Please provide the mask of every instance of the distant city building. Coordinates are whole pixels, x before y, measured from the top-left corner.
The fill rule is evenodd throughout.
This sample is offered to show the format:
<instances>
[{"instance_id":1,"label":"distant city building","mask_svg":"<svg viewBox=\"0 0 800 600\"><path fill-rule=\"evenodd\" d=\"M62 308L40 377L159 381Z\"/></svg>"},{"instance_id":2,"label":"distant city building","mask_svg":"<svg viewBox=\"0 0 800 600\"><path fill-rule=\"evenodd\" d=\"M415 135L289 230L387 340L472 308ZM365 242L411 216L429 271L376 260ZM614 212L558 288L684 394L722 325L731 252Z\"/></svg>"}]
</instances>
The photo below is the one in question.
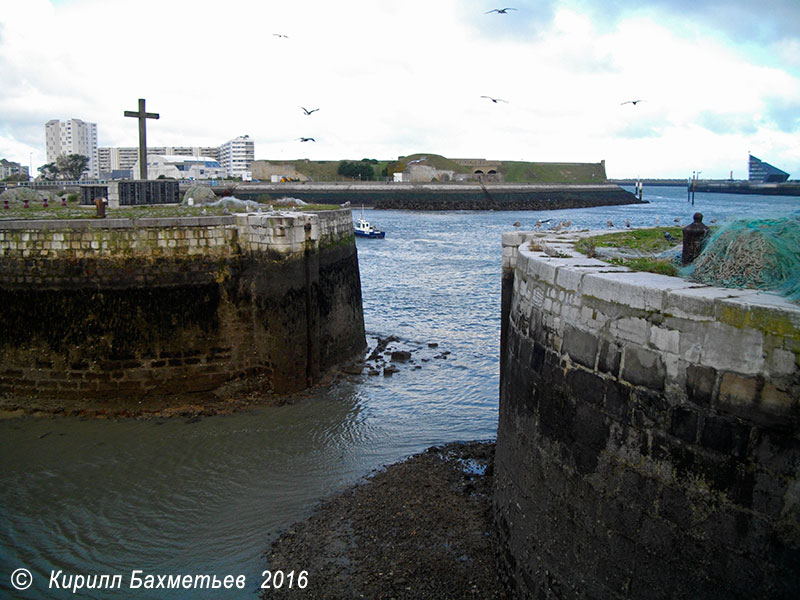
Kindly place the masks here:
<instances>
[{"instance_id":1,"label":"distant city building","mask_svg":"<svg viewBox=\"0 0 800 600\"><path fill-rule=\"evenodd\" d=\"M204 156L168 155L148 154L147 161L147 178L151 180L160 178L169 178L191 180L224 178L226 174L225 170L215 158ZM133 173L139 173L138 159L132 168Z\"/></svg>"},{"instance_id":2,"label":"distant city building","mask_svg":"<svg viewBox=\"0 0 800 600\"><path fill-rule=\"evenodd\" d=\"M2 180L13 175L20 175L27 179L29 178L29 167L16 162L9 161L5 159L0 159L0 180Z\"/></svg>"},{"instance_id":3,"label":"distant city building","mask_svg":"<svg viewBox=\"0 0 800 600\"><path fill-rule=\"evenodd\" d=\"M56 119L49 121L45 124L46 134L46 154L48 163L55 162L58 157L62 155L78 154L88 158L87 172L90 178L99 178L99 164L97 140L97 124L86 122L79 119L70 119L66 121L60 121Z\"/></svg>"},{"instance_id":4,"label":"distant city building","mask_svg":"<svg viewBox=\"0 0 800 600\"><path fill-rule=\"evenodd\" d=\"M748 181L755 183L779 183L784 182L789 179L789 174L751 155L749 157L749 174Z\"/></svg>"},{"instance_id":5,"label":"distant city building","mask_svg":"<svg viewBox=\"0 0 800 600\"><path fill-rule=\"evenodd\" d=\"M219 146L217 150L217 158L222 165L226 170L227 176L233 176L238 177L245 176L249 172L254 161L254 142L247 134L233 139Z\"/></svg>"},{"instance_id":6,"label":"distant city building","mask_svg":"<svg viewBox=\"0 0 800 600\"><path fill-rule=\"evenodd\" d=\"M129 171L133 172L133 167L138 161L138 147L100 147L98 150L100 170L103 178L118 178L113 175ZM147 151L148 155L162 155L208 157L217 160L217 148L207 147L148 147Z\"/></svg>"}]
</instances>

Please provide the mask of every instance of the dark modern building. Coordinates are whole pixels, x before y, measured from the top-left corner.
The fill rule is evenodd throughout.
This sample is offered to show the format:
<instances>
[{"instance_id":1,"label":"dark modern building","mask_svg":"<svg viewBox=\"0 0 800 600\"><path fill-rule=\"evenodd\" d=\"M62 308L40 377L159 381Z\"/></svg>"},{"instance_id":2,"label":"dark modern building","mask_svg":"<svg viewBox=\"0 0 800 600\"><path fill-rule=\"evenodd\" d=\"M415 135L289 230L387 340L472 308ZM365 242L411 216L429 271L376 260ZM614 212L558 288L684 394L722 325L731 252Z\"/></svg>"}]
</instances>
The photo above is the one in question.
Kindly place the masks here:
<instances>
[{"instance_id":1,"label":"dark modern building","mask_svg":"<svg viewBox=\"0 0 800 600\"><path fill-rule=\"evenodd\" d=\"M751 155L749 157L749 181L755 183L780 183L784 182L789 178L789 174Z\"/></svg>"}]
</instances>

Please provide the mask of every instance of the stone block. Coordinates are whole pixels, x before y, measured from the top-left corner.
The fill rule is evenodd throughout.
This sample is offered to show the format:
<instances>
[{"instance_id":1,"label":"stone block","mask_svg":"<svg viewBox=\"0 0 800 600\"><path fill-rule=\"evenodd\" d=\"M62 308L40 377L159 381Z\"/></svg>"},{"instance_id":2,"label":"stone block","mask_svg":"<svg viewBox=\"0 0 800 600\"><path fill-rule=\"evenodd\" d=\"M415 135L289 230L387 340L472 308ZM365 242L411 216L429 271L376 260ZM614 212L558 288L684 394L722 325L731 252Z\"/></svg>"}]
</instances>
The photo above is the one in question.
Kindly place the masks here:
<instances>
[{"instance_id":1,"label":"stone block","mask_svg":"<svg viewBox=\"0 0 800 600\"><path fill-rule=\"evenodd\" d=\"M643 346L647 344L650 325L645 319L633 317L623 317L612 321L610 325L610 330L612 334L621 339Z\"/></svg>"},{"instance_id":2,"label":"stone block","mask_svg":"<svg viewBox=\"0 0 800 600\"><path fill-rule=\"evenodd\" d=\"M604 394L604 382L599 376L589 371L578 369L569 369L566 377L567 383L574 399L591 403L599 406L602 405Z\"/></svg>"},{"instance_id":3,"label":"stone block","mask_svg":"<svg viewBox=\"0 0 800 600\"><path fill-rule=\"evenodd\" d=\"M770 370L770 374L774 376L783 376L790 375L798 370L798 365L800 365L800 357L793 352L779 348L773 351L771 359L768 365Z\"/></svg>"},{"instance_id":4,"label":"stone block","mask_svg":"<svg viewBox=\"0 0 800 600\"><path fill-rule=\"evenodd\" d=\"M556 267L554 263L543 260L530 260L528 273L537 279L549 285L554 285L556 274ZM524 254L522 250L520 254Z\"/></svg>"},{"instance_id":5,"label":"stone block","mask_svg":"<svg viewBox=\"0 0 800 600\"><path fill-rule=\"evenodd\" d=\"M615 342L608 340L602 340L600 343L600 350L598 362L598 369L615 377L618 377L622 353L621 347Z\"/></svg>"},{"instance_id":6,"label":"stone block","mask_svg":"<svg viewBox=\"0 0 800 600\"><path fill-rule=\"evenodd\" d=\"M777 415L784 415L788 416L793 414L797 415L800 414L800 398L794 397L787 391L780 389L771 383L766 381L760 393L760 404L763 409Z\"/></svg>"},{"instance_id":7,"label":"stone block","mask_svg":"<svg viewBox=\"0 0 800 600\"><path fill-rule=\"evenodd\" d=\"M702 346L701 364L711 366L721 371L730 371L750 375L755 375L763 370L765 362L763 347L763 336L759 331L751 329L742 329L720 323L714 322L704 327L705 336Z\"/></svg>"},{"instance_id":8,"label":"stone block","mask_svg":"<svg viewBox=\"0 0 800 600\"><path fill-rule=\"evenodd\" d=\"M706 367L690 364L686 370L686 390L688 399L697 404L703 406L710 406L712 399L717 377L717 371L711 367Z\"/></svg>"},{"instance_id":9,"label":"stone block","mask_svg":"<svg viewBox=\"0 0 800 600\"><path fill-rule=\"evenodd\" d=\"M651 326L649 332L649 342L652 347L663 352L667 352L673 354L679 354L680 350L680 332L676 330L662 328L655 326Z\"/></svg>"},{"instance_id":10,"label":"stone block","mask_svg":"<svg viewBox=\"0 0 800 600\"><path fill-rule=\"evenodd\" d=\"M626 424L630 423L630 407L629 402L630 388L624 384L611 380L606 380L604 388L604 407L607 413L620 422Z\"/></svg>"},{"instance_id":11,"label":"stone block","mask_svg":"<svg viewBox=\"0 0 800 600\"><path fill-rule=\"evenodd\" d=\"M748 295L753 293L748 291L717 288L702 285L694 284L687 287L667 292L664 307L664 311L678 317L696 321L713 321L716 317L716 302L725 299L742 295Z\"/></svg>"},{"instance_id":12,"label":"stone block","mask_svg":"<svg viewBox=\"0 0 800 600\"><path fill-rule=\"evenodd\" d=\"M584 274L579 270L571 268L558 268L556 276L556 285L564 289L578 292L581 288L581 281Z\"/></svg>"},{"instance_id":13,"label":"stone block","mask_svg":"<svg viewBox=\"0 0 800 600\"><path fill-rule=\"evenodd\" d=\"M706 415L700 437L700 444L705 448L737 457L744 457L746 452L751 429L739 421L719 415Z\"/></svg>"},{"instance_id":14,"label":"stone block","mask_svg":"<svg viewBox=\"0 0 800 600\"><path fill-rule=\"evenodd\" d=\"M690 443L694 443L697 437L698 417L698 413L689 407L679 406L671 408L670 415L670 433L682 440Z\"/></svg>"},{"instance_id":15,"label":"stone block","mask_svg":"<svg viewBox=\"0 0 800 600\"><path fill-rule=\"evenodd\" d=\"M571 358L575 362L590 369L594 369L598 346L598 341L596 336L589 332L578 329L570 325L565 325L564 332L564 337L562 345L562 351L567 353Z\"/></svg>"},{"instance_id":16,"label":"stone block","mask_svg":"<svg viewBox=\"0 0 800 600\"><path fill-rule=\"evenodd\" d=\"M718 397L718 405L723 408L739 413L741 409L748 409L754 406L758 397L760 389L763 387L763 380L751 377L745 377L732 373L724 373L721 379Z\"/></svg>"},{"instance_id":17,"label":"stone block","mask_svg":"<svg viewBox=\"0 0 800 600\"><path fill-rule=\"evenodd\" d=\"M612 304L619 304L634 309L644 310L646 305L644 288L632 283L631 273L594 273L583 276L582 291L584 295L591 296Z\"/></svg>"},{"instance_id":18,"label":"stone block","mask_svg":"<svg viewBox=\"0 0 800 600\"><path fill-rule=\"evenodd\" d=\"M660 355L649 350L632 346L625 347L622 371L622 378L635 385L641 385L654 390L663 390L665 386L666 369Z\"/></svg>"}]
</instances>

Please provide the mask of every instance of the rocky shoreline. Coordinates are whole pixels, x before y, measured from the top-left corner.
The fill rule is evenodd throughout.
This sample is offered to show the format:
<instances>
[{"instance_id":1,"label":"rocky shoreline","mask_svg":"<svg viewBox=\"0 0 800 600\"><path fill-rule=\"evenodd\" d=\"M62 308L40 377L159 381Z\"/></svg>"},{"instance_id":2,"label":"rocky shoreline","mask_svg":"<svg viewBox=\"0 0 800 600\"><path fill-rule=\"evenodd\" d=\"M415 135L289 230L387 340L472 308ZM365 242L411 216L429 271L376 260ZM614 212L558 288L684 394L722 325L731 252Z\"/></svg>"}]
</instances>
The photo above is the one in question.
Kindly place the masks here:
<instances>
[{"instance_id":1,"label":"rocky shoreline","mask_svg":"<svg viewBox=\"0 0 800 600\"><path fill-rule=\"evenodd\" d=\"M266 556L266 569L307 571L307 588L279 589L281 597L311 599L343 599L348 598L436 600L475 598L486 600L509 598L508 593L496 568L491 519L494 442L469 442L435 447L376 473L367 480L325 501L308 520L293 525L272 544ZM279 590L263 591L262 599L272 598Z\"/></svg>"}]
</instances>

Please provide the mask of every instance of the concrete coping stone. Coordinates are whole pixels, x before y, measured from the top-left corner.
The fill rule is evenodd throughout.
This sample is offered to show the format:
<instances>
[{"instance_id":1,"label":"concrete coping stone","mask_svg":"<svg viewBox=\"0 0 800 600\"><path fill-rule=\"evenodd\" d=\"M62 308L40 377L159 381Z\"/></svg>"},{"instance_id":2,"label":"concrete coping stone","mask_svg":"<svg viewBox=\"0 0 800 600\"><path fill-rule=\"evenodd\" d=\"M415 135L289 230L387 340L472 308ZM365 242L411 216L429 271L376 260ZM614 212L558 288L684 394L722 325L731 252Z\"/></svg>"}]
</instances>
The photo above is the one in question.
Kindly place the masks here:
<instances>
[{"instance_id":1,"label":"concrete coping stone","mask_svg":"<svg viewBox=\"0 0 800 600\"><path fill-rule=\"evenodd\" d=\"M551 283L555 282L558 271L566 270L580 272L580 288L584 292L610 302L623 303L635 308L646 310L676 309L679 316L706 318L715 313L715 307L723 302L744 311L755 306L787 313L792 322L800 326L800 307L777 294L748 289L732 289L716 287L689 281L676 277L631 270L577 254L569 258L551 257L540 251L531 251L526 243L529 237L543 242L561 251L565 242L563 232L559 232L558 238L545 232L538 232L529 236L529 232L511 232L503 236L503 246L519 241L518 250L527 265L527 271L537 273ZM582 231L571 234L573 242L588 233ZM570 287L578 290L574 278Z\"/></svg>"}]
</instances>

